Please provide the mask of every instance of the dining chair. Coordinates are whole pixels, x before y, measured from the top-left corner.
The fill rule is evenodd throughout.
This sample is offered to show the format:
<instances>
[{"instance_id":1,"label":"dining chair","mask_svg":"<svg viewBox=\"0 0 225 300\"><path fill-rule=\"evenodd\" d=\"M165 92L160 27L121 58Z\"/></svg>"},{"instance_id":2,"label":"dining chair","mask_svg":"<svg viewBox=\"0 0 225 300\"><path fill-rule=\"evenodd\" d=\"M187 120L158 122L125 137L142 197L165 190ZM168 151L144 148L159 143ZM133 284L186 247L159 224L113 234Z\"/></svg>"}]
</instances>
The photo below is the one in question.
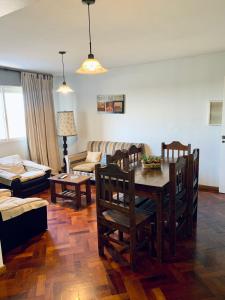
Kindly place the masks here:
<instances>
[{"instance_id":1,"label":"dining chair","mask_svg":"<svg viewBox=\"0 0 225 300\"><path fill-rule=\"evenodd\" d=\"M188 232L188 210L189 206L188 199L188 156L178 158L177 162L173 162L169 164L169 176L170 184L169 188L168 207L167 211L168 213L168 219L169 239L170 253L174 256L176 253L176 238L178 233L182 230L186 235Z\"/></svg>"},{"instance_id":2,"label":"dining chair","mask_svg":"<svg viewBox=\"0 0 225 300\"><path fill-rule=\"evenodd\" d=\"M169 165L169 182L168 193L164 195L163 204L164 207L162 221L164 225L164 230L165 232L164 237L165 241L168 241L170 253L173 257L176 253L176 239L178 234L183 233L188 234L188 211L189 207L188 198L188 156L178 158L177 162L171 162ZM155 201L149 199L149 200L139 207L139 210L150 216L151 224L151 247L154 248L154 242L157 242L156 237L157 220L156 215L156 210ZM153 243L153 237L155 240Z\"/></svg>"},{"instance_id":3,"label":"dining chair","mask_svg":"<svg viewBox=\"0 0 225 300\"><path fill-rule=\"evenodd\" d=\"M129 150L118 150L112 155L107 155L106 158L107 165L113 163L118 165L122 170L127 171L128 171L130 166L129 161ZM149 197L141 197L137 195L135 197L135 206L138 207L144 203L148 198ZM130 155L134 155L135 159L135 161L137 161L139 153L140 153L140 148L138 148L134 145L130 148L131 150Z\"/></svg>"},{"instance_id":4,"label":"dining chair","mask_svg":"<svg viewBox=\"0 0 225 300\"><path fill-rule=\"evenodd\" d=\"M165 144L164 141L161 145L161 156L164 160L165 158L167 159L171 158L173 159L176 157L184 156L185 155L189 155L191 152L191 144L185 145L182 144L178 141L173 141L173 142L169 144Z\"/></svg>"},{"instance_id":5,"label":"dining chair","mask_svg":"<svg viewBox=\"0 0 225 300\"><path fill-rule=\"evenodd\" d=\"M100 256L104 256L104 248L108 248L114 254L121 259L124 252L129 251L130 261L130 268L135 271L137 259L137 252L138 246L142 241L138 239L138 232L144 229L145 225L149 223L149 216L135 209L135 197L134 170L126 171L120 169L118 165L114 164L110 164L103 167L97 164L95 169L96 175L96 196L97 218L98 242L98 251ZM116 235L116 231L126 233L126 239L120 240L118 235ZM120 248L114 246L116 243ZM149 231L149 239L150 237L150 229Z\"/></svg>"},{"instance_id":6,"label":"dining chair","mask_svg":"<svg viewBox=\"0 0 225 300\"><path fill-rule=\"evenodd\" d=\"M193 234L193 226L195 222L197 222L198 199L198 192L199 172L199 153L200 153L199 149L194 149L192 155L191 153L188 157L189 161L189 169L188 173L189 177L188 186L189 186L188 190L189 206L188 221L188 225L189 235L192 236Z\"/></svg>"},{"instance_id":7,"label":"dining chair","mask_svg":"<svg viewBox=\"0 0 225 300\"><path fill-rule=\"evenodd\" d=\"M124 170L128 170L129 168L129 158L128 151L126 150L116 150L114 154L112 155L107 155L106 157L106 161L107 165L111 163L113 163L117 164L120 168Z\"/></svg>"},{"instance_id":8,"label":"dining chair","mask_svg":"<svg viewBox=\"0 0 225 300\"><path fill-rule=\"evenodd\" d=\"M128 150L129 162L129 166L134 166L138 164L138 163L141 159L141 155L143 151L142 147L137 147L134 145L132 145Z\"/></svg>"}]
</instances>

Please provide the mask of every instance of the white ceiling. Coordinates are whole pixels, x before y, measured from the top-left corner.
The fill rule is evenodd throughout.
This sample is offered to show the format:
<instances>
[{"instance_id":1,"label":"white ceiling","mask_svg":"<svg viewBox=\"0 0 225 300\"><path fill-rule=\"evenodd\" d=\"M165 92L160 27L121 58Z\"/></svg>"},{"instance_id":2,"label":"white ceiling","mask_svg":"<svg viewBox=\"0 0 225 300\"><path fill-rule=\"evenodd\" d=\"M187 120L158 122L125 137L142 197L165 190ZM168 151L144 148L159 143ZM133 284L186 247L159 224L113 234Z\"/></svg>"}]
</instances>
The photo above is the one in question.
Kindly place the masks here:
<instances>
[{"instance_id":1,"label":"white ceiling","mask_svg":"<svg viewBox=\"0 0 225 300\"><path fill-rule=\"evenodd\" d=\"M1 17L8 14L25 7L26 6L31 4L33 2L38 0L0 0L0 17Z\"/></svg>"},{"instance_id":2,"label":"white ceiling","mask_svg":"<svg viewBox=\"0 0 225 300\"><path fill-rule=\"evenodd\" d=\"M159 60L207 53L225 50L225 0L219 0L96 0L96 4L91 7L93 43L94 53L104 66L111 68L126 65L144 63ZM81 3L81 0L39 0L26 7L0 18L0 65L56 73L61 70L61 62L57 51L62 50L69 51L65 57L66 71L72 73L88 54L87 7Z\"/></svg>"}]
</instances>

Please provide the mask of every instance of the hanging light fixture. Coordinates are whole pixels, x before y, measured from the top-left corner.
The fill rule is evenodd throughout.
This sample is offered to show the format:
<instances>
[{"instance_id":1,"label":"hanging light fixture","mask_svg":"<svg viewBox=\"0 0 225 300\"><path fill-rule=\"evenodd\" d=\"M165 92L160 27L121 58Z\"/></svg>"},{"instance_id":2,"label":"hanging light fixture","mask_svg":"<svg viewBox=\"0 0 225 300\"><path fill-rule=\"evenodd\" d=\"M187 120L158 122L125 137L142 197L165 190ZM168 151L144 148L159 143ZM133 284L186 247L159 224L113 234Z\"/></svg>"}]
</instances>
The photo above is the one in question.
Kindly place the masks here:
<instances>
[{"instance_id":1,"label":"hanging light fixture","mask_svg":"<svg viewBox=\"0 0 225 300\"><path fill-rule=\"evenodd\" d=\"M90 52L87 59L85 60L84 61L81 66L76 72L80 74L99 74L107 72L108 70L102 66L98 60L94 58L94 56L92 52L92 43L91 34L90 15L90 5L95 3L95 0L82 0L82 4L83 3L88 5L88 12L89 30L89 42Z\"/></svg>"},{"instance_id":2,"label":"hanging light fixture","mask_svg":"<svg viewBox=\"0 0 225 300\"><path fill-rule=\"evenodd\" d=\"M65 78L64 64L63 55L67 53L64 51L59 51L59 54L62 55L62 59L63 73L63 82L57 90L57 92L65 94L66 94L74 91L67 85Z\"/></svg>"}]
</instances>

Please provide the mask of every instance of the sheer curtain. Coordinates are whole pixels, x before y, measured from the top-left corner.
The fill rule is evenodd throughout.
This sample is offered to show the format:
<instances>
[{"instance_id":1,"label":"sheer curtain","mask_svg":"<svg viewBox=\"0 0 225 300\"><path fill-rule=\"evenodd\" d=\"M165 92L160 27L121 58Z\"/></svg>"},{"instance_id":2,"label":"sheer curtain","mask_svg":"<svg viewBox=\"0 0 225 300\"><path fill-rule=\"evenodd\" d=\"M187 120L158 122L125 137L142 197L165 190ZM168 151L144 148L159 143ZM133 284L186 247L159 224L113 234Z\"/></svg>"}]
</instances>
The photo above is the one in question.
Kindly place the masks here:
<instances>
[{"instance_id":1,"label":"sheer curtain","mask_svg":"<svg viewBox=\"0 0 225 300\"><path fill-rule=\"evenodd\" d=\"M60 168L60 163L57 139L55 119L52 90L53 84L53 79L51 75L46 75L26 72L22 72L21 78L24 96L26 127L29 151L31 160L51 167L54 172L57 172Z\"/></svg>"}]
</instances>

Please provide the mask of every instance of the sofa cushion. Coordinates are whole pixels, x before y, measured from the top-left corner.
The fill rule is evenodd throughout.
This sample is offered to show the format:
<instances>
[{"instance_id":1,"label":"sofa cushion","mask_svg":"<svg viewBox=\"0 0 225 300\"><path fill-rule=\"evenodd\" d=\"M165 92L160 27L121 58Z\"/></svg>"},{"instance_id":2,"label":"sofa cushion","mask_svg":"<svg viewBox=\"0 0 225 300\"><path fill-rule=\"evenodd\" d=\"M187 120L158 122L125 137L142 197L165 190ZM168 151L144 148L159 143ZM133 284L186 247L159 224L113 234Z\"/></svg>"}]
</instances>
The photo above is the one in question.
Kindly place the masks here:
<instances>
[{"instance_id":1,"label":"sofa cushion","mask_svg":"<svg viewBox=\"0 0 225 300\"><path fill-rule=\"evenodd\" d=\"M38 198L28 198L24 199L13 197L5 197L5 199L0 201L0 211L2 216L2 220L5 221L13 218L31 210L39 208L48 205L48 201Z\"/></svg>"},{"instance_id":2,"label":"sofa cushion","mask_svg":"<svg viewBox=\"0 0 225 300\"><path fill-rule=\"evenodd\" d=\"M11 155L13 156L9 156L0 158L0 170L2 170L19 175L25 172L25 170L22 159L21 158L19 155Z\"/></svg>"},{"instance_id":3,"label":"sofa cushion","mask_svg":"<svg viewBox=\"0 0 225 300\"><path fill-rule=\"evenodd\" d=\"M96 163L100 161L101 159L101 152L92 152L88 151L87 153L86 162L91 163Z\"/></svg>"},{"instance_id":4,"label":"sofa cushion","mask_svg":"<svg viewBox=\"0 0 225 300\"><path fill-rule=\"evenodd\" d=\"M95 168L95 165L99 163L98 162L96 163L92 163L82 162L84 163L79 163L81 164L77 165L74 167L73 168L74 171L89 172L93 172Z\"/></svg>"},{"instance_id":5,"label":"sofa cushion","mask_svg":"<svg viewBox=\"0 0 225 300\"><path fill-rule=\"evenodd\" d=\"M17 175L19 175L25 172L25 169L22 163L23 162L18 162L16 163L0 163L0 169L8 172L13 173Z\"/></svg>"},{"instance_id":6,"label":"sofa cushion","mask_svg":"<svg viewBox=\"0 0 225 300\"><path fill-rule=\"evenodd\" d=\"M30 171L24 172L24 173L20 175L20 181L23 182L28 181L35 178L41 177L45 175L45 172L40 170L36 170L38 171Z\"/></svg>"},{"instance_id":7,"label":"sofa cushion","mask_svg":"<svg viewBox=\"0 0 225 300\"><path fill-rule=\"evenodd\" d=\"M98 151L102 153L102 154L105 153L111 155L113 155L114 154L116 150L121 150L123 149L127 150L133 145L134 145L139 148L139 147L143 147L143 144L139 143L132 143L120 142L102 141L89 141L87 145L87 151L93 151L91 152Z\"/></svg>"},{"instance_id":8,"label":"sofa cushion","mask_svg":"<svg viewBox=\"0 0 225 300\"><path fill-rule=\"evenodd\" d=\"M2 198L3 199L6 197L11 197L11 190L7 189L0 189L0 202Z\"/></svg>"},{"instance_id":9,"label":"sofa cushion","mask_svg":"<svg viewBox=\"0 0 225 300\"><path fill-rule=\"evenodd\" d=\"M0 178L3 179L10 181L12 181L12 180L20 178L20 175L13 173L3 170L0 169Z\"/></svg>"}]
</instances>

